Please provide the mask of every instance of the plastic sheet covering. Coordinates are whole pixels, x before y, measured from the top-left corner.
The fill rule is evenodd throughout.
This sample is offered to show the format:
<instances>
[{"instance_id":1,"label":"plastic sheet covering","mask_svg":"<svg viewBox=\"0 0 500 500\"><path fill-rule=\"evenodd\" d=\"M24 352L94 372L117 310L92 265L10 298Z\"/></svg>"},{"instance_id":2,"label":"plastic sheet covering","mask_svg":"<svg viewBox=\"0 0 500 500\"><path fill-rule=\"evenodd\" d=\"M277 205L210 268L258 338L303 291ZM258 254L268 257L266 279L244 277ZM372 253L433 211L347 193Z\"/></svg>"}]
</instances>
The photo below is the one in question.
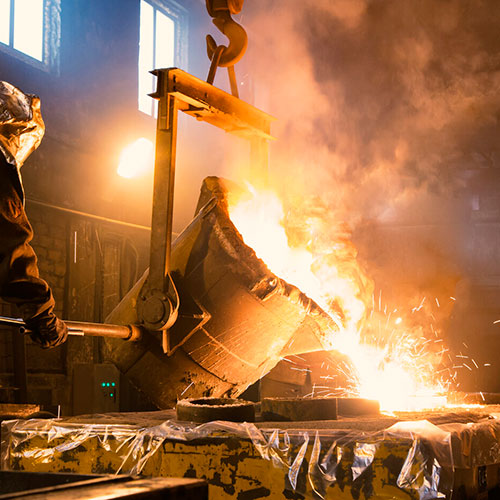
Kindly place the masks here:
<instances>
[{"instance_id":1,"label":"plastic sheet covering","mask_svg":"<svg viewBox=\"0 0 500 500\"><path fill-rule=\"evenodd\" d=\"M216 421L199 425L169 420L153 425L142 425L152 420L136 421L134 425L120 422L128 417L114 415L110 423L110 415L88 417L89 423L61 419L45 420L15 420L2 423L1 461L3 469L17 469L20 463L28 461L34 471L37 464L47 464L69 451L85 445L91 438L98 442L98 449L114 453L118 459L115 473L140 474L167 440L186 442L206 438L236 437L246 441L251 440L260 457L283 471L286 487L296 491L301 478L316 498L327 498L329 489L337 483L356 485L362 483L366 488L376 462L385 464L397 463L395 487L403 496L381 495L376 498L414 498L424 500L450 497L453 486L453 470L457 465L461 467L500 463L500 424L495 415L475 422L435 425L425 420L399 422L380 431L364 431L353 429L288 430L258 427L254 424ZM162 412L158 412L157 418L161 418Z\"/></svg>"}]
</instances>

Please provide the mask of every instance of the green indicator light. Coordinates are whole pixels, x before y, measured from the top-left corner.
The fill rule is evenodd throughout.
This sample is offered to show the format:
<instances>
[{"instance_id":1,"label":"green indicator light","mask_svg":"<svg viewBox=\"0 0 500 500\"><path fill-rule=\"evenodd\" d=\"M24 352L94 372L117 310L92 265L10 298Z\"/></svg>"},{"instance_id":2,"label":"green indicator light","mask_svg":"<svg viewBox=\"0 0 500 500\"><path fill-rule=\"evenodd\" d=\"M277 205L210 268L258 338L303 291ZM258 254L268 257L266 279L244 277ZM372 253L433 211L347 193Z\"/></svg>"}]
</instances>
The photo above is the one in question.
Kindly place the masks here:
<instances>
[{"instance_id":1,"label":"green indicator light","mask_svg":"<svg viewBox=\"0 0 500 500\"><path fill-rule=\"evenodd\" d=\"M106 384L103 382L102 385L102 387L105 387Z\"/></svg>"},{"instance_id":2,"label":"green indicator light","mask_svg":"<svg viewBox=\"0 0 500 500\"><path fill-rule=\"evenodd\" d=\"M115 387L115 383L113 381L111 385L114 387Z\"/></svg>"},{"instance_id":3,"label":"green indicator light","mask_svg":"<svg viewBox=\"0 0 500 500\"><path fill-rule=\"evenodd\" d=\"M111 392L110 397L113 397L115 395L112 393Z\"/></svg>"},{"instance_id":4,"label":"green indicator light","mask_svg":"<svg viewBox=\"0 0 500 500\"><path fill-rule=\"evenodd\" d=\"M108 388L110 385L109 381L106 385L107 385Z\"/></svg>"}]
</instances>

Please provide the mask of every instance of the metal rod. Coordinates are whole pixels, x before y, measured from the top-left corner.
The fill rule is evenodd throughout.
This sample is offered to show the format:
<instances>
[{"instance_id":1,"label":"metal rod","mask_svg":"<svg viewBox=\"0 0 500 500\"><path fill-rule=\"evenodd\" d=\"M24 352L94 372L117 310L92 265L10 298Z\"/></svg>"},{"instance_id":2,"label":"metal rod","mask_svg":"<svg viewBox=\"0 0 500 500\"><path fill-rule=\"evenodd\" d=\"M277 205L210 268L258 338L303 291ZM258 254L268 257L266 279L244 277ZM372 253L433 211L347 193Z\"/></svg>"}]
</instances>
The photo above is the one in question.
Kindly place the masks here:
<instances>
[{"instance_id":1,"label":"metal rod","mask_svg":"<svg viewBox=\"0 0 500 500\"><path fill-rule=\"evenodd\" d=\"M152 229L150 227L133 223L128 222L88 213L55 205L37 200L26 198L26 202L29 204L33 204L74 215L80 216L86 218L96 220L107 223L120 225L136 229L140 229L142 230L149 231Z\"/></svg>"},{"instance_id":2,"label":"metal rod","mask_svg":"<svg viewBox=\"0 0 500 500\"><path fill-rule=\"evenodd\" d=\"M177 128L177 108L175 96L166 95L160 99L159 104L156 143L152 221L150 252L150 269L148 279L149 289L154 290L167 290L167 283L166 278L170 268L173 211Z\"/></svg>"},{"instance_id":3,"label":"metal rod","mask_svg":"<svg viewBox=\"0 0 500 500\"><path fill-rule=\"evenodd\" d=\"M74 334L78 334L76 332L80 332L85 336L95 336L111 338L120 338L126 340L138 340L141 336L141 328L134 325L118 325L70 321L65 321L70 332L75 332Z\"/></svg>"},{"instance_id":4,"label":"metal rod","mask_svg":"<svg viewBox=\"0 0 500 500\"><path fill-rule=\"evenodd\" d=\"M232 95L236 97L237 98L239 98L239 94L235 71L234 66L230 66L227 68L231 90Z\"/></svg>"},{"instance_id":5,"label":"metal rod","mask_svg":"<svg viewBox=\"0 0 500 500\"><path fill-rule=\"evenodd\" d=\"M213 84L215 77L218 65L220 61L223 52L225 48L226 47L222 45L217 47L213 55L209 72L207 79L207 83L212 84Z\"/></svg>"},{"instance_id":6,"label":"metal rod","mask_svg":"<svg viewBox=\"0 0 500 500\"><path fill-rule=\"evenodd\" d=\"M142 333L142 329L134 325L117 325L94 323L71 321L65 321L68 328L69 335L76 336L96 336L112 338L119 338L132 341L141 339ZM26 327L26 323L21 319L0 316L0 325L12 326L20 329L23 333L29 331Z\"/></svg>"}]
</instances>

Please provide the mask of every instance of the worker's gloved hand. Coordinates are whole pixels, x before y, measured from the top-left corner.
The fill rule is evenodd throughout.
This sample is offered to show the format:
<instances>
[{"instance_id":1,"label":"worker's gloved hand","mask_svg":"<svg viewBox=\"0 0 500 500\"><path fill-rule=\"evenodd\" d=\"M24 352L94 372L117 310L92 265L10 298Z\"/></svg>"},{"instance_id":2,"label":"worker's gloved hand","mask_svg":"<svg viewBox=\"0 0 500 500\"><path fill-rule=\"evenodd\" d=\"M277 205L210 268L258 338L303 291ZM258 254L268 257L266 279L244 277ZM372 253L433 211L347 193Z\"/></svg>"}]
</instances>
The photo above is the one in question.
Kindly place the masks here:
<instances>
[{"instance_id":1,"label":"worker's gloved hand","mask_svg":"<svg viewBox=\"0 0 500 500\"><path fill-rule=\"evenodd\" d=\"M51 311L46 311L25 321L27 328L31 331L30 335L33 341L41 345L41 347L46 349L58 346L66 341L68 334L68 330L66 324L61 320Z\"/></svg>"},{"instance_id":2,"label":"worker's gloved hand","mask_svg":"<svg viewBox=\"0 0 500 500\"><path fill-rule=\"evenodd\" d=\"M67 325L54 314L54 308L55 302L51 291L47 284L41 280L35 282L31 281L26 281L12 282L7 289L5 296L10 297L12 302L16 304L19 315L23 318L27 328L33 341L37 343L43 348L50 348L58 346L66 341L68 334Z\"/></svg>"}]
</instances>

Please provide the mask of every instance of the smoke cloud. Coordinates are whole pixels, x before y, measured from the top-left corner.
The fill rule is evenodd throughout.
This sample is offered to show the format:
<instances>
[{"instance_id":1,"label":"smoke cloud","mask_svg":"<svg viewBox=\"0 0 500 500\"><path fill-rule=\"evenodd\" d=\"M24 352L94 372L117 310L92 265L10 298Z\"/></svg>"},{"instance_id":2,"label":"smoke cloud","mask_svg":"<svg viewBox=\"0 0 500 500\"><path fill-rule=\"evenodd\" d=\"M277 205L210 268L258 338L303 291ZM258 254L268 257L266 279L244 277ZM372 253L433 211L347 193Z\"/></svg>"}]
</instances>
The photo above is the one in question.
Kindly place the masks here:
<instances>
[{"instance_id":1,"label":"smoke cloud","mask_svg":"<svg viewBox=\"0 0 500 500\"><path fill-rule=\"evenodd\" d=\"M303 186L333 201L346 219L384 218L412 203L422 194L452 195L465 186L470 170L496 165L500 159L499 125L500 109L500 40L498 33L500 9L496 0L448 0L444 1L376 0L254 0L249 6L243 23L249 27L251 71L259 85L268 89L269 101L264 103L279 120L274 129L279 140L274 146L273 167L281 180L285 171ZM290 178L286 189L292 189Z\"/></svg>"},{"instance_id":2,"label":"smoke cloud","mask_svg":"<svg viewBox=\"0 0 500 500\"><path fill-rule=\"evenodd\" d=\"M496 0L285 0L253 0L245 5L243 23L248 30L250 44L246 62L258 88L256 104L279 118L272 130L278 141L272 145L271 168L278 188L289 199L320 197L336 220L346 221L354 228L360 255L372 268L367 270L386 285L409 286L415 294L432 293L452 294L457 281L467 272L468 233L471 208L471 190L486 169L498 166L500 161L500 39L498 35L500 8Z\"/></svg>"}]
</instances>

